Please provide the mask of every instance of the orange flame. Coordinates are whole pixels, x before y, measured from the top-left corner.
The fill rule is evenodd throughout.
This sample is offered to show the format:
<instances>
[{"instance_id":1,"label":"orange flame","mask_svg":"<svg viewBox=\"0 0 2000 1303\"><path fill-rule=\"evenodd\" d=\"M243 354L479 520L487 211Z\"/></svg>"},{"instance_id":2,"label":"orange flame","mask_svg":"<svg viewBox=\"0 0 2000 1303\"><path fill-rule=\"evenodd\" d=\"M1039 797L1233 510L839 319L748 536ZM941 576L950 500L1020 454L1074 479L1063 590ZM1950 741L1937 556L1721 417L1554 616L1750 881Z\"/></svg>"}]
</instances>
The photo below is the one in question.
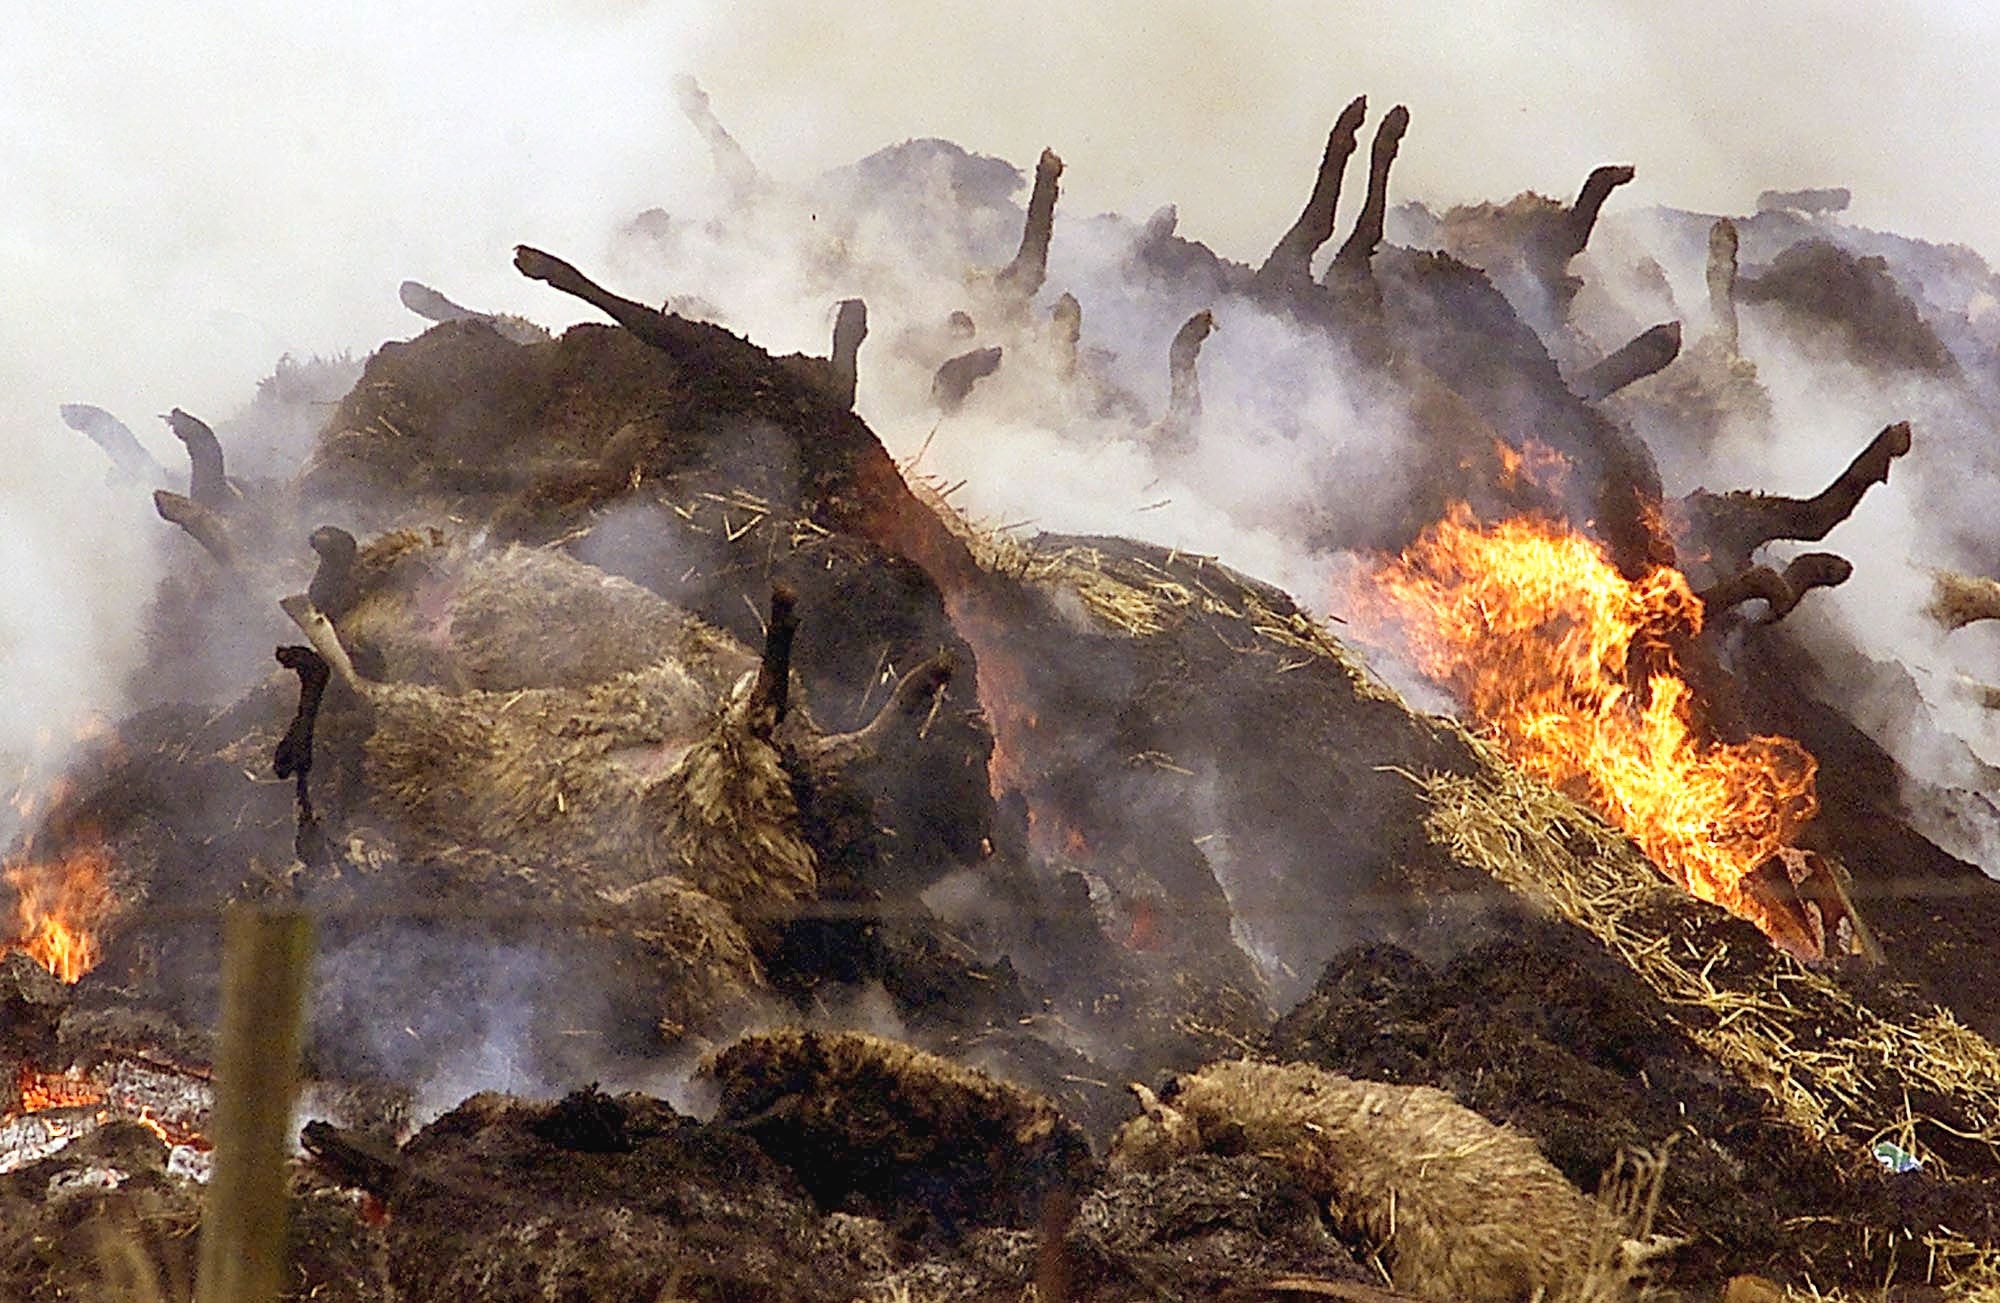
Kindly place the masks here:
<instances>
[{"instance_id":1,"label":"orange flame","mask_svg":"<svg viewBox=\"0 0 2000 1303\"><path fill-rule=\"evenodd\" d=\"M1655 864L1695 895L1753 920L1777 940L1783 927L1744 887L1744 878L1790 843L1817 810L1814 758L1793 740L1766 736L1731 745L1704 739L1691 692L1674 661L1672 642L1699 632L1703 611L1681 573L1663 566L1632 582L1620 575L1597 544L1564 527L1525 517L1483 527L1461 503L1398 558L1380 563L1353 595L1361 627L1395 624L1423 673L1452 690L1516 763L1593 808L1628 834Z\"/></svg>"},{"instance_id":2,"label":"orange flame","mask_svg":"<svg viewBox=\"0 0 2000 1303\"><path fill-rule=\"evenodd\" d=\"M1500 467L1496 480L1501 489L1512 490L1527 486L1541 489L1552 495L1561 495L1570 469L1569 461L1560 453L1545 443L1532 438L1525 439L1519 450L1495 437L1494 450Z\"/></svg>"},{"instance_id":3,"label":"orange flame","mask_svg":"<svg viewBox=\"0 0 2000 1303\"><path fill-rule=\"evenodd\" d=\"M54 860L10 865L0 874L17 893L15 935L0 950L21 949L64 983L75 983L97 963L100 954L96 930L111 911L112 899L108 885L109 853L93 842Z\"/></svg>"}]
</instances>

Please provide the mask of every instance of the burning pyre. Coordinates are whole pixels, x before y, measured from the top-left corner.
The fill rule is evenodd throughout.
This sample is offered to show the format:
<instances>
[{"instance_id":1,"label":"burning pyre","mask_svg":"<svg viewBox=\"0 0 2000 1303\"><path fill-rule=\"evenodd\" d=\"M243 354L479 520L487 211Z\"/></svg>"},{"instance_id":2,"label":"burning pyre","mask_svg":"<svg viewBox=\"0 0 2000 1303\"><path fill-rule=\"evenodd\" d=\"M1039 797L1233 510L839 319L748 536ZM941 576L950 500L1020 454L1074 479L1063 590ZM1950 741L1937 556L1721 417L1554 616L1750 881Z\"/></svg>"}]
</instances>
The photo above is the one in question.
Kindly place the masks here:
<instances>
[{"instance_id":1,"label":"burning pyre","mask_svg":"<svg viewBox=\"0 0 2000 1303\"><path fill-rule=\"evenodd\" d=\"M1893 982L1857 995L1833 965L1802 970L1738 922L1633 869L1636 848L1691 895L1749 919L1791 957L1834 960L1856 949L1845 894L1814 846L1853 851L1866 873L1923 872L1983 896L1913 833L1888 851L1824 787L1881 757L1778 677L1788 721L1734 707L1713 644L1723 623L1744 631L1746 675L1788 645L1731 609L1761 599L1771 622L1853 569L1828 553L1762 563L1767 542L1824 537L1911 446L1893 424L1818 498L1666 493L1649 449L1601 407L1656 375L1652 417L1714 377L1676 367L1678 323L1596 347L1575 328L1581 252L1624 167L1599 168L1572 206L1534 197L1446 214L1437 238L1490 268L1386 242L1389 173L1411 118L1398 107L1377 131L1362 217L1322 278L1312 273L1367 104L1336 123L1306 213L1259 270L1176 235L1171 212L1128 232L1115 274L1163 325L1165 415L1084 340L1086 302L1049 282L1060 160L1045 152L1005 270L925 282L966 302L909 304L870 261L871 192L805 263L838 309L830 358L775 358L718 326L616 294L551 254L520 248L516 268L618 322L548 334L405 285L435 329L374 355L289 483L238 485L214 428L173 408L196 475L157 505L197 543L156 614L153 678L179 683L194 662L228 691L138 717L85 796L92 811L10 858L17 949L61 982L17 1039L15 1120L90 1127L124 1117L176 1141L201 1134L199 1110L169 1119L132 1081L202 1097L204 1056L158 1050L210 1014L199 945L141 936L152 900L112 901L112 868L191 912L250 897L324 909L327 970L310 1071L393 1091L490 1053L510 1090L709 1065L725 1114L705 1125L641 1095L580 1090L551 1106L477 1095L402 1148L337 1124L309 1128L313 1233L415 1299L461 1297L469 1281L532 1280L536 1293L660 1297L689 1270L709 1292L815 1296L1124 1297L1230 1286L1314 1295L1380 1280L1438 1298L1529 1259L1508 1181L1526 1172L1581 1246L1605 1171L1699 1131L1659 1189L1689 1280L1773 1262L1804 1279L1876 1280L1917 1253L1864 1148L1890 1123L1936 1206L1930 1249L2000 1242L2000 1228L1969 1221L2000 1140L2000 1010L1971 1005L1975 1031ZM1277 531L1303 555L1372 554L1342 604L1452 692L1513 763L1387 694L1286 594L1195 552L1110 538L997 539L910 486L854 405L877 358L943 439L1024 400L1184 482L1213 469L1217 373L1210 337L1282 343L1326 372L1357 372L1420 436L1379 511L1314 514L1315 496L1349 467L1300 439ZM1134 1111L1123 1085L1176 1074L1168 1089L1135 1092L1151 1122L1196 1132L1108 1175L1088 1159ZM693 92L685 100L726 162L744 218L765 235L787 208ZM948 203L977 204L979 161L911 141L865 174L958 172ZM1904 975L1947 976L1960 953L1881 896ZM882 1022L948 1060L868 1037L785 1031L720 1048L747 1025ZM1323 1120L1350 1095L1411 1129L1359 1128L1368 1163ZM1506 1252L1462 1259L1466 1191L1489 1200ZM1453 1165L1422 1192L1423 1254L1395 1244L1398 1187ZM488 1026L467 1014L570 995L561 1015ZM130 431L76 408L77 426L130 464ZM635 241L705 239L665 216L634 225ZM1733 225L1717 293L1735 353ZM282 604L313 644L269 656ZM1463 1152L1422 1150L1430 1115L1451 1118ZM1257 1050L1310 1068L1201 1070ZM952 256L994 267L972 215Z\"/></svg>"}]
</instances>

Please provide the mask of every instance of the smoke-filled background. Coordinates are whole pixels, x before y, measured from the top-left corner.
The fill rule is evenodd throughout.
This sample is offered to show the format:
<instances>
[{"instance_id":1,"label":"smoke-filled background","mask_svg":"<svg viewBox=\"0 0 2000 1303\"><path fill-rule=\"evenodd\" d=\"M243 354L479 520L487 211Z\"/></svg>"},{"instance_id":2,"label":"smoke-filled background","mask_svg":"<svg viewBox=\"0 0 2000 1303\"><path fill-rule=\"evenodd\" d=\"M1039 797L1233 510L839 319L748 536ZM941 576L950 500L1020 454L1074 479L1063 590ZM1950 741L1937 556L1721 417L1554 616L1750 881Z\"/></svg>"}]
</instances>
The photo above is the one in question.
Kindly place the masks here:
<instances>
[{"instance_id":1,"label":"smoke-filled background","mask_svg":"<svg viewBox=\"0 0 2000 1303\"><path fill-rule=\"evenodd\" d=\"M40 6L1 49L0 259L9 309L0 328L0 447L6 455L0 600L0 750L93 705L108 709L151 560L143 498L105 493L101 463L54 420L58 401L95 401L120 414L175 469L179 453L152 416L174 405L212 414L234 410L280 355L361 354L416 327L393 296L406 275L437 282L469 303L563 319L570 311L511 274L505 254L520 239L591 253L631 214L657 203L672 211L712 186L704 151L673 107L672 74L698 74L750 153L776 177L800 180L908 136L939 135L1026 165L1045 143L1066 156L1064 217L1179 204L1184 230L1234 257L1254 260L1297 211L1325 125L1354 92L1410 104L1416 125L1397 172L1399 195L1446 201L1572 190L1589 166L1613 157L1637 162L1641 179L1613 202L1738 211L1764 186L1851 185L1854 221L1979 246L2000 203L2000 168L1983 165L2000 90L1988 75L2000 21L1986 6L1931 2L1831 15L1820 5L1466 3L1410 6L1128 3L1086 6L694 4L507 0L478 7L425 3Z\"/></svg>"},{"instance_id":2,"label":"smoke-filled background","mask_svg":"<svg viewBox=\"0 0 2000 1303\"><path fill-rule=\"evenodd\" d=\"M0 341L0 764L49 763L92 711L117 716L171 530L56 413L60 402L96 402L124 418L178 480L186 460L154 415L177 405L222 424L282 358L360 357L425 325L397 304L397 283L416 277L475 307L566 325L576 306L511 270L511 246L531 242L572 257L621 292L713 316L776 352L824 352L835 297L863 294L872 312L857 404L893 451L943 483L967 482L953 501L990 522L1134 535L1210 553L1322 604L1329 561L1314 530L1394 493L1395 457L1361 477L1296 474L1302 440L1321 453L1411 438L1404 410L1312 336L1246 305L1131 293L1127 252L1148 213L1177 204L1180 234L1253 265L1299 212L1330 123L1353 94L1412 109L1391 198L1434 208L1534 190L1568 199L1593 165L1631 161L1640 174L1607 208L1606 233L1660 258L1676 301L1626 305L1638 326L1682 314L1699 330L1701 264L1637 214L1654 206L1742 214L1764 188L1851 186L1847 223L1990 248L2000 177L1981 129L2000 118L2000 14L1941 2L1847 13L1815 5L1469 3L1428 5L986 5L698 4L504 0L483 6L364 3L103 5L19 23L0 55L0 266L10 303ZM1664 456L1673 493L1695 486L1815 492L1882 423L1909 415L1933 472L1874 496L1833 541L1858 563L1855 582L1807 614L1827 642L1919 666L1952 731L1979 745L1988 726L1947 690L1974 663L1919 627L1920 558L1976 569L1978 557L1952 555L1923 485L1949 484L1949 449L1979 436L1980 407L1918 384L1891 389L1807 356L1750 322L1744 341L1774 399L1771 437L1723 443L1693 467ZM930 212L921 183L900 204L868 209L869 178L838 171L882 146L929 135L1029 170L1045 144L1067 162L1044 304L1067 288L1083 303L1086 364L1112 399L1096 410L1059 410L1045 361L1011 343L1007 365L958 416L941 423L927 404L931 366L956 346L926 335L958 301L965 272L1011 254L1026 186L979 209ZM1169 465L1135 441L1165 403L1165 344L1188 313L1208 305L1219 321L1202 361L1206 411L1195 449ZM753 217L735 209L674 93L678 73L699 76L721 117L779 192ZM815 282L817 241L852 241L847 282ZM1957 786L1980 780L1956 750L1924 766ZM1364 188L1365 148L1346 176L1343 231ZM265 473L284 473L306 449L264 448ZM672 224L635 237L628 223L652 207ZM1950 847L1999 866L1974 836Z\"/></svg>"}]
</instances>

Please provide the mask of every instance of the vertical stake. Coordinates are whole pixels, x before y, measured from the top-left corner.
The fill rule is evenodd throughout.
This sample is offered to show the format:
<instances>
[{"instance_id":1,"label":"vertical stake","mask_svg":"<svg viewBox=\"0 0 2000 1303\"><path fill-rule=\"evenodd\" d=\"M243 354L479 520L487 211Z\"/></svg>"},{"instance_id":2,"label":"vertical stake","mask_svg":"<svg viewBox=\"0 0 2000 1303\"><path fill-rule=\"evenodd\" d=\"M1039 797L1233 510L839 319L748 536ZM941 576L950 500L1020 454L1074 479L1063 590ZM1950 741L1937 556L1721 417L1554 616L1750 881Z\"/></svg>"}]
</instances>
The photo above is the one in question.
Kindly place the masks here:
<instances>
[{"instance_id":1,"label":"vertical stake","mask_svg":"<svg viewBox=\"0 0 2000 1303\"><path fill-rule=\"evenodd\" d=\"M238 904L228 908L224 926L221 1035L214 1077L215 1102L211 1134L216 1154L202 1223L196 1303L273 1303L286 1281L287 1171L303 1029L303 1001L311 954L311 928L305 914Z\"/></svg>"}]
</instances>

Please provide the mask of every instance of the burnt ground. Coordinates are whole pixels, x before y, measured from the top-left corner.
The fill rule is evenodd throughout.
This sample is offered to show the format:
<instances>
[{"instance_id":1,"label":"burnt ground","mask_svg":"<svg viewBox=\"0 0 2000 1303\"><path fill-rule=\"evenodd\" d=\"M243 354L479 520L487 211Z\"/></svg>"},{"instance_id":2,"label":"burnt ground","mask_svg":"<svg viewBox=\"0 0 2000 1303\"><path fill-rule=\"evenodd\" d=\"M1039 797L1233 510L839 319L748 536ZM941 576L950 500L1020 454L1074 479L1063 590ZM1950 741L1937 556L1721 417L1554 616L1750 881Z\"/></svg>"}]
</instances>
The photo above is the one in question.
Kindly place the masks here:
<instances>
[{"instance_id":1,"label":"burnt ground","mask_svg":"<svg viewBox=\"0 0 2000 1303\"><path fill-rule=\"evenodd\" d=\"M1666 1020L1656 998L1622 966L1566 924L1525 918L1511 931L1432 964L1395 945L1359 947L1330 963L1317 988L1279 1023L1264 1047L1275 1058L1311 1062L1356 1076L1443 1088L1488 1117L1533 1135L1548 1158L1582 1189L1594 1191L1624 1151L1667 1154L1661 1230L1689 1241L1666 1260L1661 1283L1693 1288L1743 1272L1823 1282L1883 1278L1882 1246L1857 1233L1859 1226L1916 1235L1947 1225L1983 1242L1995 1234L1991 1180L1938 1180L1920 1172L1893 1176L1864 1156L1809 1143L1770 1107L1768 1097L1727 1073L1681 1029ZM1899 1279L1922 1274L1920 1246L1899 1261Z\"/></svg>"},{"instance_id":2,"label":"burnt ground","mask_svg":"<svg viewBox=\"0 0 2000 1303\"><path fill-rule=\"evenodd\" d=\"M305 1138L317 1161L295 1178L291 1298L358 1300L563 1299L828 1300L892 1296L900 1288L917 1298L1018 1299L1029 1284L1067 1281L1068 1296L1114 1302L1213 1298L1222 1288L1274 1277L1364 1283L1372 1279L1327 1231L1311 1198L1279 1165L1257 1157L1195 1157L1167 1174L1110 1176L1078 1190L1040 1225L929 1217L921 1201L905 1201L894 1215L847 1202L836 1165L778 1162L735 1126L698 1123L657 1100L584 1091L551 1105L478 1095L427 1127L399 1150L315 1124ZM22 1303L85 1296L132 1281L183 1294L195 1271L198 1190L164 1174L164 1150L143 1127L116 1123L0 1180L10 1233L0 1239L0 1283Z\"/></svg>"}]
</instances>

